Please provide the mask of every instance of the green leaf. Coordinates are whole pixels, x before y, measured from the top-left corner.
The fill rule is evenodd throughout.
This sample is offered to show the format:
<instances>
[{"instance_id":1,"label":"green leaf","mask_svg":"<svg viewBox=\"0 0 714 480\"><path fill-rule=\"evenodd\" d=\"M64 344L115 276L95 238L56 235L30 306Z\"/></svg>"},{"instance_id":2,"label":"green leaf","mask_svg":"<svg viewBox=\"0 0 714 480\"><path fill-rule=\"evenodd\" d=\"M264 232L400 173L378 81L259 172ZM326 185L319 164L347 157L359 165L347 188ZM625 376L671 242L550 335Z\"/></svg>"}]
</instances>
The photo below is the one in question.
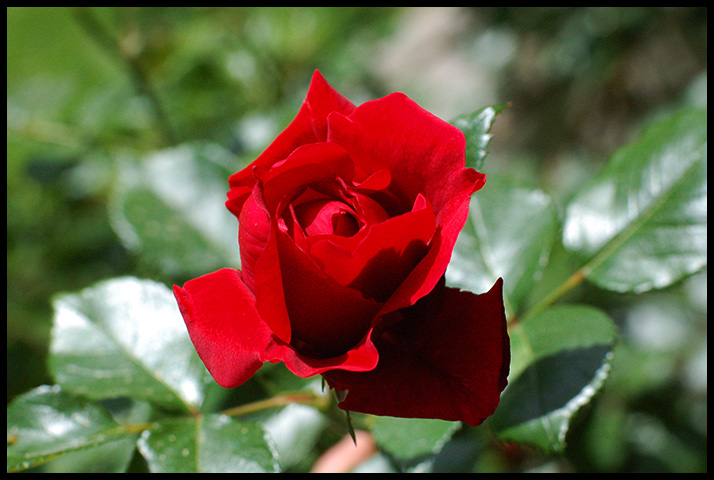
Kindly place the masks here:
<instances>
[{"instance_id":1,"label":"green leaf","mask_svg":"<svg viewBox=\"0 0 714 480\"><path fill-rule=\"evenodd\" d=\"M278 461L282 470L286 470L301 465L305 466L306 459L310 460L310 456L329 422L327 417L314 407L296 403L292 403L276 411L271 411L269 416L261 420L262 425L272 440L278 453Z\"/></svg>"},{"instance_id":2,"label":"green leaf","mask_svg":"<svg viewBox=\"0 0 714 480\"><path fill-rule=\"evenodd\" d=\"M243 423L225 415L213 414L213 415L161 420L153 427L144 432L139 441L139 449L146 460L151 471L157 473L253 473L276 472L280 469L277 464L275 450L262 427L255 423Z\"/></svg>"},{"instance_id":3,"label":"green leaf","mask_svg":"<svg viewBox=\"0 0 714 480\"><path fill-rule=\"evenodd\" d=\"M51 374L65 390L93 399L124 397L143 399L166 408L195 412L202 403L210 376L193 348L172 292L164 285L151 281L128 277L108 280L75 294L64 294L54 301L55 316L51 336L49 363Z\"/></svg>"},{"instance_id":4,"label":"green leaf","mask_svg":"<svg viewBox=\"0 0 714 480\"><path fill-rule=\"evenodd\" d=\"M431 419L420 419L389 417L374 417L374 421L369 428L378 446L388 452L394 457L401 460L408 460L430 455L437 454L460 427L462 423Z\"/></svg>"},{"instance_id":5,"label":"green leaf","mask_svg":"<svg viewBox=\"0 0 714 480\"><path fill-rule=\"evenodd\" d=\"M461 115L450 122L464 133L466 142L465 152L466 166L477 170L481 169L487 153L486 148L491 138L490 131L497 115L508 107L507 105L496 105L482 108L470 114Z\"/></svg>"},{"instance_id":6,"label":"green leaf","mask_svg":"<svg viewBox=\"0 0 714 480\"><path fill-rule=\"evenodd\" d=\"M499 438L532 444L548 451L562 451L565 447L565 440L573 415L592 398L608 375L612 349L616 338L616 331L612 320L604 313L593 307L578 305L558 305L511 326L510 332L512 353L512 360L508 386L504 392L498 409L490 421L499 433Z\"/></svg>"},{"instance_id":7,"label":"green leaf","mask_svg":"<svg viewBox=\"0 0 714 480\"><path fill-rule=\"evenodd\" d=\"M131 460L138 435L120 425L101 407L63 392L59 386L41 386L14 399L7 409L7 471L12 472L24 470L41 465L47 462L85 450L101 448L106 445L112 445L113 457L105 459L104 470L123 471Z\"/></svg>"},{"instance_id":8,"label":"green leaf","mask_svg":"<svg viewBox=\"0 0 714 480\"><path fill-rule=\"evenodd\" d=\"M237 239L238 221L224 206L228 189L228 178L237 162L232 154L215 145L195 143L155 152L137 163L120 160L121 176L108 207L113 227L126 247L139 254L141 259L158 267L163 274L171 276L196 276L227 265L239 267L240 263Z\"/></svg>"},{"instance_id":9,"label":"green leaf","mask_svg":"<svg viewBox=\"0 0 714 480\"><path fill-rule=\"evenodd\" d=\"M483 189L475 194L471 200L469 217L457 241L446 275L449 284L478 293L488 291L499 277L504 278L504 294L508 314L516 314L523 305L529 293L540 279L559 231L559 221L553 203L548 195L538 189L520 184L510 180L494 177L489 179Z\"/></svg>"},{"instance_id":10,"label":"green leaf","mask_svg":"<svg viewBox=\"0 0 714 480\"><path fill-rule=\"evenodd\" d=\"M566 248L583 256L588 262L582 270L585 278L603 288L620 292L640 292L668 286L706 266L707 252L707 111L688 111L671 117L651 127L635 142L617 151L604 170L576 194L567 207L563 239Z\"/></svg>"},{"instance_id":11,"label":"green leaf","mask_svg":"<svg viewBox=\"0 0 714 480\"><path fill-rule=\"evenodd\" d=\"M581 407L587 404L602 386L610 371L608 349L604 347L595 347L587 349L565 352L541 360L530 366L505 392L499 409L493 419L500 439L533 445L547 452L561 452L565 449L567 433L574 416Z\"/></svg>"},{"instance_id":12,"label":"green leaf","mask_svg":"<svg viewBox=\"0 0 714 480\"><path fill-rule=\"evenodd\" d=\"M598 308L582 305L557 305L514 325L510 326L509 333L511 344L512 356L509 380L515 380L528 366L541 359L558 353L565 350L571 350L601 345L612 345L616 338L616 330L612 319Z\"/></svg>"}]
</instances>

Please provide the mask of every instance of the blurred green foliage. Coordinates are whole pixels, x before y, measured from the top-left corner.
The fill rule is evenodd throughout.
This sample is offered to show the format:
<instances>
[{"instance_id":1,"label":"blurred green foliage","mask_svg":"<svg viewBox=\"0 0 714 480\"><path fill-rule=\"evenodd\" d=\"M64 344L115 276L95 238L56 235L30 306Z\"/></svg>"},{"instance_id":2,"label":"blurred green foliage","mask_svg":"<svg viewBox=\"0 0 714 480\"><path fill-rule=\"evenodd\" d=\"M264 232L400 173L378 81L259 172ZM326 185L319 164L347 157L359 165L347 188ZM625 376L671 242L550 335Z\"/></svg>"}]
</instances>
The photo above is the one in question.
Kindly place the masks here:
<instances>
[{"instance_id":1,"label":"blurred green foliage","mask_svg":"<svg viewBox=\"0 0 714 480\"><path fill-rule=\"evenodd\" d=\"M556 198L568 198L622 145L638 134L646 121L685 106L707 105L707 7L646 7L306 8L302 7L188 8L15 8L8 8L7 165L7 276L7 401L36 386L50 382L45 364L52 313L50 299L59 292L80 290L99 280L129 274L170 283L186 281L180 274L139 257L118 234L110 205L117 197L117 179L153 152L192 142L208 142L223 147L236 163L214 167L234 171L250 161L294 116L315 67L355 104L399 89L447 120L487 105L511 103L496 122L484 171L505 172L545 189ZM571 293L607 311L624 335L614 357L610 379L595 400L579 416L563 456L548 456L521 446L489 445L472 458L473 432L458 432L436 461L436 466L493 471L706 471L706 331L706 271L668 290L637 296L607 294L588 284ZM144 190L131 191L138 207L149 198Z\"/></svg>"}]
</instances>

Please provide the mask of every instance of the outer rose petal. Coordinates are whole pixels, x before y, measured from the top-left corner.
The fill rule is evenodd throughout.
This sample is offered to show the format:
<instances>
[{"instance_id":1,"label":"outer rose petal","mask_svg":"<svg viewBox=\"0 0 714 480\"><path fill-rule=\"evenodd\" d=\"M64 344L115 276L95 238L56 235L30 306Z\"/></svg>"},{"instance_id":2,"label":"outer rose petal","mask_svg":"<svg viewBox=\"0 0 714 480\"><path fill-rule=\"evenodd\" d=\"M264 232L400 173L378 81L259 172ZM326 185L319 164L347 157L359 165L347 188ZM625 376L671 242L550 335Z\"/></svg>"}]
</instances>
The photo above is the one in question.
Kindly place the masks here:
<instances>
[{"instance_id":1,"label":"outer rose petal","mask_svg":"<svg viewBox=\"0 0 714 480\"><path fill-rule=\"evenodd\" d=\"M261 155L246 168L236 173L229 178L231 189L228 193L227 208L238 217L244 201L248 197L254 183L252 175L253 167L269 167L284 159L297 148L302 145L326 141L327 135L327 116L333 112L348 114L356 107L351 102L329 85L319 71L315 71L305 100L297 115L284 131L271 143Z\"/></svg>"},{"instance_id":2,"label":"outer rose petal","mask_svg":"<svg viewBox=\"0 0 714 480\"><path fill-rule=\"evenodd\" d=\"M255 300L240 278L239 271L232 269L223 269L186 282L183 289L175 285L173 290L192 341L200 357L217 383L226 388L235 387L245 382L262 366L261 353L273 343L270 330L260 318L255 307Z\"/></svg>"},{"instance_id":3,"label":"outer rose petal","mask_svg":"<svg viewBox=\"0 0 714 480\"><path fill-rule=\"evenodd\" d=\"M354 372L360 372L373 370L379 361L379 353L370 339L369 332L359 344L345 354L332 358L312 358L301 355L291 346L278 341L273 344L264 352L262 357L264 361L268 361L272 363L283 362L288 369L296 375L304 378L324 373L329 370L342 370Z\"/></svg>"},{"instance_id":4,"label":"outer rose petal","mask_svg":"<svg viewBox=\"0 0 714 480\"><path fill-rule=\"evenodd\" d=\"M254 305L254 298L242 282L239 271L232 269L223 269L189 281L181 288L175 285L173 290L192 341L200 357L217 383L226 388L236 387L247 381L265 362L283 362L289 370L301 377L310 377L338 367L350 371L362 371L374 369L378 360L378 352L367 335L355 348L337 358L321 359L306 358L298 354L293 347L272 336L270 330L258 315Z\"/></svg>"},{"instance_id":5,"label":"outer rose petal","mask_svg":"<svg viewBox=\"0 0 714 480\"><path fill-rule=\"evenodd\" d=\"M361 373L346 372L333 370L323 374L332 388L348 391L346 399L339 405L342 409L380 415L419 418L437 418L477 425L494 412L499 402L500 393L506 386L510 360L510 350L502 298L502 280L498 280L490 292L480 295L445 287L441 284L412 308L403 311L404 317L399 323L386 330L375 342L380 354L379 364L373 371Z\"/></svg>"},{"instance_id":6,"label":"outer rose petal","mask_svg":"<svg viewBox=\"0 0 714 480\"><path fill-rule=\"evenodd\" d=\"M277 235L280 251L280 268L283 280L282 290L289 315L292 332L291 340L298 351L314 358L326 358L340 356L353 348L366 336L374 316L381 306L378 302L366 298L357 290L341 285L321 271L312 258L301 251L285 233L279 231Z\"/></svg>"},{"instance_id":7,"label":"outer rose petal","mask_svg":"<svg viewBox=\"0 0 714 480\"><path fill-rule=\"evenodd\" d=\"M279 256L274 224L270 219L263 201L261 188L256 184L253 195L248 199L239 219L244 222L244 227L239 230L239 240L241 248L241 257L245 264L242 274L242 278L245 285L255 296L255 307L260 316L270 329L277 337L286 342L290 341L291 333L290 322L286 308L282 288L282 276L279 266ZM254 229L244 228L249 220Z\"/></svg>"}]
</instances>

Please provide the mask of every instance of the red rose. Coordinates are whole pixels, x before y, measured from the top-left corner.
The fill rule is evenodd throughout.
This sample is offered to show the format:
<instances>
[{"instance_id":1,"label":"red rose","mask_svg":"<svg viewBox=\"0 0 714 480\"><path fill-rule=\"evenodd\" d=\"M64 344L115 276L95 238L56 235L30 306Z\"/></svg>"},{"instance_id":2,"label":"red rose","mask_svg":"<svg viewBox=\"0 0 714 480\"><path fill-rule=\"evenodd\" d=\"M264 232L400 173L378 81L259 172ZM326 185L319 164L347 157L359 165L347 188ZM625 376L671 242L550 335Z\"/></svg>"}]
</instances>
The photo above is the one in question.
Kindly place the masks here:
<instances>
[{"instance_id":1,"label":"red rose","mask_svg":"<svg viewBox=\"0 0 714 480\"><path fill-rule=\"evenodd\" d=\"M342 409L382 415L460 420L476 426L494 411L506 382L510 356L500 281L487 293L477 295L444 286L443 278L455 241L467 218L470 196L484 185L486 176L464 166L465 139L462 131L427 112L399 92L355 107L315 72L307 97L296 118L251 165L230 177L227 208L238 217L242 270L222 269L173 288L194 346L215 380L224 387L236 387L249 379L265 362L281 362L301 378L321 374L331 387L347 393L340 405Z\"/></svg>"}]
</instances>

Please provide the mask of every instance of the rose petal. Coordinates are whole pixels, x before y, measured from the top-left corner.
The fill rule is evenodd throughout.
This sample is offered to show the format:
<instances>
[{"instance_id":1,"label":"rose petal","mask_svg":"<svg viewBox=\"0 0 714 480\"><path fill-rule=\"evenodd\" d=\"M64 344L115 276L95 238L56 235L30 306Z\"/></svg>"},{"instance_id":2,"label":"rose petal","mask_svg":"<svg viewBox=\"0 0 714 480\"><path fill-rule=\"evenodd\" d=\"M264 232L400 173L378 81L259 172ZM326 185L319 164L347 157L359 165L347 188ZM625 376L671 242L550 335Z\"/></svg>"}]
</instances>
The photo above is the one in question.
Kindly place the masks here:
<instances>
[{"instance_id":1,"label":"rose petal","mask_svg":"<svg viewBox=\"0 0 714 480\"><path fill-rule=\"evenodd\" d=\"M339 178L350 178L353 174L353 164L343 147L333 143L325 142L302 146L298 148L283 162L276 165L271 169L261 171L258 176L264 185L265 203L271 215L277 214L278 209L284 207L287 201L292 201L308 184L328 181L335 182Z\"/></svg>"},{"instance_id":2,"label":"rose petal","mask_svg":"<svg viewBox=\"0 0 714 480\"><path fill-rule=\"evenodd\" d=\"M186 282L183 288L174 285L173 290L192 341L200 357L218 384L229 389L238 386L246 381L266 362L283 362L289 370L301 377L309 377L334 368L339 368L349 371L367 371L373 369L378 361L378 353L368 335L351 350L337 358L315 359L299 355L293 347L272 336L270 330L260 317L254 305L254 298L241 281L240 272L232 269L224 269Z\"/></svg>"},{"instance_id":3,"label":"rose petal","mask_svg":"<svg viewBox=\"0 0 714 480\"><path fill-rule=\"evenodd\" d=\"M402 196L409 208L418 194L423 194L431 201L437 215L455 196L468 197L483 186L486 177L472 169L465 169L465 136L459 129L435 116L401 93L394 93L383 98L367 102L359 106L349 115L334 113L328 117L328 140L345 146L357 167L371 173L386 168L391 172L391 188Z\"/></svg>"},{"instance_id":4,"label":"rose petal","mask_svg":"<svg viewBox=\"0 0 714 480\"><path fill-rule=\"evenodd\" d=\"M391 173L386 169L382 169L371 173L361 182L355 182L355 188L361 191L366 192L383 190L387 188L391 182Z\"/></svg>"},{"instance_id":5,"label":"rose petal","mask_svg":"<svg viewBox=\"0 0 714 480\"><path fill-rule=\"evenodd\" d=\"M275 220L270 219L264 202L261 184L256 184L252 195L246 203L241 215L243 223L239 230L239 240L241 249L242 260L244 269L242 277L245 284L255 296L256 308L263 320L275 335L286 343L290 343L291 333L290 323L282 290L282 277L276 236L277 226Z\"/></svg>"},{"instance_id":6,"label":"rose petal","mask_svg":"<svg viewBox=\"0 0 714 480\"><path fill-rule=\"evenodd\" d=\"M304 202L294 207L296 219L307 235L337 235L343 237L352 237L359 229L359 225L355 217L355 213L351 206L343 202L334 200L322 199Z\"/></svg>"},{"instance_id":7,"label":"rose petal","mask_svg":"<svg viewBox=\"0 0 714 480\"><path fill-rule=\"evenodd\" d=\"M239 244L241 260L242 276L244 282L251 292L255 292L255 265L265 249L268 243L271 231L271 224L270 217L261 201L259 205L256 201L257 196L251 196L246 201L239 217Z\"/></svg>"},{"instance_id":8,"label":"rose petal","mask_svg":"<svg viewBox=\"0 0 714 480\"><path fill-rule=\"evenodd\" d=\"M315 70L305 100L297 115L284 131L271 143L261 155L246 168L236 173L229 178L230 189L226 206L238 218L243 205L249 195L255 182L253 178L253 167L260 167L269 168L276 163L286 158L298 147L302 145L326 141L327 135L327 116L334 111L348 114L355 108L353 104L328 84L324 78L319 72Z\"/></svg>"},{"instance_id":9,"label":"rose petal","mask_svg":"<svg viewBox=\"0 0 714 480\"><path fill-rule=\"evenodd\" d=\"M379 351L380 361L374 371L359 373L330 371L323 374L332 388L348 392L346 399L338 405L346 410L389 416L421 418L437 418L477 425L494 412L499 402L501 392L506 386L510 360L510 350L502 298L502 282L500 278L489 292L481 295L440 286L413 307L402 311L403 319L385 330L375 343Z\"/></svg>"},{"instance_id":10,"label":"rose petal","mask_svg":"<svg viewBox=\"0 0 714 480\"><path fill-rule=\"evenodd\" d=\"M191 339L200 357L217 383L226 388L238 386L248 380L262 365L261 354L272 342L270 330L261 319L255 307L255 299L242 281L238 270L230 269L223 269L186 282L183 288L174 285L173 291L184 319Z\"/></svg>"},{"instance_id":11,"label":"rose petal","mask_svg":"<svg viewBox=\"0 0 714 480\"><path fill-rule=\"evenodd\" d=\"M358 245L350 246L350 239L331 238L321 239L313 244L310 253L326 274L342 285L347 285L359 290L368 298L374 298L382 302L386 301L407 277L428 251L427 246L435 232L435 217L430 206L424 197L419 196L412 211L370 226Z\"/></svg>"},{"instance_id":12,"label":"rose petal","mask_svg":"<svg viewBox=\"0 0 714 480\"><path fill-rule=\"evenodd\" d=\"M265 350L262 357L264 361L277 362L283 362L290 371L296 375L304 378L321 374L326 371L336 369L354 372L360 372L369 371L375 368L379 359L378 351L372 342L368 333L361 342L345 353L337 357L331 358L313 358L299 354L294 347L278 340Z\"/></svg>"},{"instance_id":13,"label":"rose petal","mask_svg":"<svg viewBox=\"0 0 714 480\"><path fill-rule=\"evenodd\" d=\"M441 221L432 239L428 253L413 270L385 305L381 313L382 315L414 304L420 299L429 293L440 280L444 274L452 256L454 245L468 215L469 202L462 202L459 207L454 209L453 215L449 217L442 216Z\"/></svg>"},{"instance_id":14,"label":"rose petal","mask_svg":"<svg viewBox=\"0 0 714 480\"><path fill-rule=\"evenodd\" d=\"M349 153L357 170L376 171L386 168L391 172L390 195L375 196L391 214L407 211L416 197L422 193L432 204L438 229L428 254L410 275L385 307L384 313L411 305L430 292L444 273L450 260L454 245L468 215L470 196L485 184L485 175L464 166L465 140L461 131L423 109L403 94L396 93L383 98L364 103L347 116L337 113L331 114L328 119L328 140L344 146Z\"/></svg>"},{"instance_id":15,"label":"rose petal","mask_svg":"<svg viewBox=\"0 0 714 480\"><path fill-rule=\"evenodd\" d=\"M338 356L355 347L367 334L375 314L382 305L374 300L364 298L360 291L341 285L324 274L311 258L295 245L292 239L284 231L277 234L280 252L280 265L283 281L282 289L289 314L292 333L292 342L300 353L315 358L324 358Z\"/></svg>"},{"instance_id":16,"label":"rose petal","mask_svg":"<svg viewBox=\"0 0 714 480\"><path fill-rule=\"evenodd\" d=\"M351 201L358 217L363 225L370 225L383 222L390 218L389 214L384 209L381 205L369 196L356 191L351 191L350 194L352 197Z\"/></svg>"}]
</instances>

